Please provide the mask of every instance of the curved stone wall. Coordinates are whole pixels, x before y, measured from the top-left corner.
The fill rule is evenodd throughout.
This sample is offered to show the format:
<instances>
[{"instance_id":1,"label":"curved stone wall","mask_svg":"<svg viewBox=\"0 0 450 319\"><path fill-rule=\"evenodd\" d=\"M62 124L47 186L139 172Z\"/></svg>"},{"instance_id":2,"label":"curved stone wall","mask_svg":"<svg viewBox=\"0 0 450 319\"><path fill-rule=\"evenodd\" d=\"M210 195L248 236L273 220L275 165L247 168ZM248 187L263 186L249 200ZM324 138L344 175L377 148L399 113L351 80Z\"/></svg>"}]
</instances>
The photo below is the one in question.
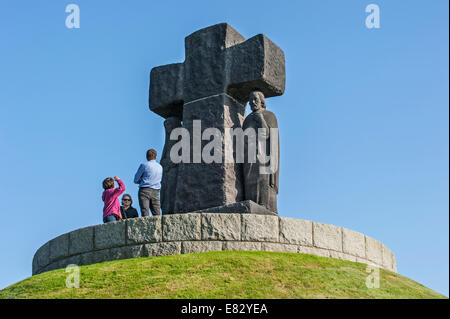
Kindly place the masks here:
<instances>
[{"instance_id":1,"label":"curved stone wall","mask_svg":"<svg viewBox=\"0 0 450 319\"><path fill-rule=\"evenodd\" d=\"M188 253L227 250L254 250L303 253L370 264L392 271L397 272L395 257L386 246L374 239L365 235L342 227L299 219L267 215L216 213L190 213L183 214L143 217L82 228L59 236L51 240L38 249L33 258L33 275L54 269L63 268L70 264L85 265L113 260L140 257L159 256Z\"/></svg>"}]
</instances>

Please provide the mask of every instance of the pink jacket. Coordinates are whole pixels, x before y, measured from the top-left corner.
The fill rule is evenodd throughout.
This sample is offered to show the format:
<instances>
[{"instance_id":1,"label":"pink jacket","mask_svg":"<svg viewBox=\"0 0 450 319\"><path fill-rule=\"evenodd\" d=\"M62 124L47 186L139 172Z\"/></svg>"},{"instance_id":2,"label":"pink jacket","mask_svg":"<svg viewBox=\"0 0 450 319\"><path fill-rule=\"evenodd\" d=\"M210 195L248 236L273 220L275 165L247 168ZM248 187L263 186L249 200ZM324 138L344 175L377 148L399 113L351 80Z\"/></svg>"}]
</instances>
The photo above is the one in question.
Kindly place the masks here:
<instances>
[{"instance_id":1,"label":"pink jacket","mask_svg":"<svg viewBox=\"0 0 450 319\"><path fill-rule=\"evenodd\" d=\"M105 189L102 195L102 199L104 202L103 214L103 218L104 218L109 215L114 214L121 218L120 207L120 205L118 197L119 196L125 191L125 185L120 179L116 182L120 185L119 186L118 188Z\"/></svg>"}]
</instances>

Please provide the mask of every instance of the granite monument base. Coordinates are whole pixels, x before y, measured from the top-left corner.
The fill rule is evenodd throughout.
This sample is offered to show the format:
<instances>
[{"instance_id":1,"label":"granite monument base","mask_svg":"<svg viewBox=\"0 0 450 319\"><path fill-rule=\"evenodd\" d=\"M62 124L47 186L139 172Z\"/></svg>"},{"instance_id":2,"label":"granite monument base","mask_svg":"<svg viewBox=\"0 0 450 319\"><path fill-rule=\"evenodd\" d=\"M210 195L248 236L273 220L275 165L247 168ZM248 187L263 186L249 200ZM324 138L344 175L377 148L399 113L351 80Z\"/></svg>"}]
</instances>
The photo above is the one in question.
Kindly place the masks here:
<instances>
[{"instance_id":1,"label":"granite monument base","mask_svg":"<svg viewBox=\"0 0 450 319\"><path fill-rule=\"evenodd\" d=\"M63 268L70 264L85 265L120 259L227 250L276 251L280 252L303 253L369 264L395 272L397 271L395 256L385 245L366 235L342 227L305 220L276 216L256 214L214 213L188 213L183 214L143 217L86 227L59 236L51 240L38 249L33 258L33 275L59 268Z\"/></svg>"}]
</instances>

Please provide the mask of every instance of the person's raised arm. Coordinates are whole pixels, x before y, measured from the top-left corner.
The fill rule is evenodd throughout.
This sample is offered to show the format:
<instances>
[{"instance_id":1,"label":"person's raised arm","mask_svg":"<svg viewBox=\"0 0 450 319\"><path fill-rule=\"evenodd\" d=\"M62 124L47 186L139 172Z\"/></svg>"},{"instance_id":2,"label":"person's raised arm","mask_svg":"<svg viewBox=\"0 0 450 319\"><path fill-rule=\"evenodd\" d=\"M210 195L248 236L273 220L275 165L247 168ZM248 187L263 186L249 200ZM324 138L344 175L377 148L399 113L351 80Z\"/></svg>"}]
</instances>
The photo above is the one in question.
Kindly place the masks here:
<instances>
[{"instance_id":1,"label":"person's raised arm","mask_svg":"<svg viewBox=\"0 0 450 319\"><path fill-rule=\"evenodd\" d=\"M138 170L135 175L134 179L134 183L137 184L139 184L141 180L143 172L144 172L144 169L143 164L141 164L138 169Z\"/></svg>"},{"instance_id":2,"label":"person's raised arm","mask_svg":"<svg viewBox=\"0 0 450 319\"><path fill-rule=\"evenodd\" d=\"M114 178L117 182L119 186L119 187L114 190L114 195L120 196L118 195L122 194L125 190L125 185L121 180L119 177L115 176Z\"/></svg>"}]
</instances>

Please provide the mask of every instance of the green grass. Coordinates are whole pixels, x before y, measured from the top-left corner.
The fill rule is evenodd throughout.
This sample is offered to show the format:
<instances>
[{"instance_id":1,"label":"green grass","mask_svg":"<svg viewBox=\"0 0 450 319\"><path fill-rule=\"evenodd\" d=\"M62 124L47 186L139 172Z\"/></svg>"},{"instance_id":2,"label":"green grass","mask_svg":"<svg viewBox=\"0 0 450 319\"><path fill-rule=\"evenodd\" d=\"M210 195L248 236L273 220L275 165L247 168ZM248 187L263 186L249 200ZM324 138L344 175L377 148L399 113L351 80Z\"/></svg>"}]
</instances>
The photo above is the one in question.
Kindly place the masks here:
<instances>
[{"instance_id":1,"label":"green grass","mask_svg":"<svg viewBox=\"0 0 450 319\"><path fill-rule=\"evenodd\" d=\"M368 275L364 264L302 254L288 253L223 251L203 253L132 259L108 262L80 267L80 288L66 288L65 283L67 274L63 268L33 276L10 286L0 291L0 298L257 298L426 298L447 298L410 279L388 271L380 270L380 288L366 288L366 279Z\"/></svg>"}]
</instances>

